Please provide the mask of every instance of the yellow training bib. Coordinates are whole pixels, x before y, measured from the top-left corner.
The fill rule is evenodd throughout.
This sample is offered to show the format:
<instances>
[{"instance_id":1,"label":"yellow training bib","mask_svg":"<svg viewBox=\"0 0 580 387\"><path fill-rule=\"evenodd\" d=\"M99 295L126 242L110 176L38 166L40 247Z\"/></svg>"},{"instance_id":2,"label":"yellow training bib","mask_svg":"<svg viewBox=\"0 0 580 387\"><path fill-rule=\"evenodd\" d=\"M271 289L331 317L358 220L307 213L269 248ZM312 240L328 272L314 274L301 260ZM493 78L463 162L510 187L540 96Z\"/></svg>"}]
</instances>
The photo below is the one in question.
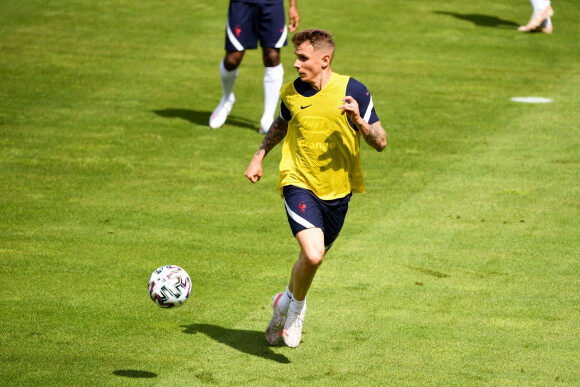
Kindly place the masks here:
<instances>
[{"instance_id":1,"label":"yellow training bib","mask_svg":"<svg viewBox=\"0 0 580 387\"><path fill-rule=\"evenodd\" d=\"M282 149L278 190L281 196L283 186L293 185L311 190L319 199L328 200L341 198L352 192L364 193L365 189L360 157L360 133L350 126L346 114L341 115L342 98L346 97L346 89L350 77L333 73L329 83L313 96L306 97L297 92L293 82L284 84L281 89L281 99L290 112L292 117L288 123L288 131Z\"/></svg>"}]
</instances>

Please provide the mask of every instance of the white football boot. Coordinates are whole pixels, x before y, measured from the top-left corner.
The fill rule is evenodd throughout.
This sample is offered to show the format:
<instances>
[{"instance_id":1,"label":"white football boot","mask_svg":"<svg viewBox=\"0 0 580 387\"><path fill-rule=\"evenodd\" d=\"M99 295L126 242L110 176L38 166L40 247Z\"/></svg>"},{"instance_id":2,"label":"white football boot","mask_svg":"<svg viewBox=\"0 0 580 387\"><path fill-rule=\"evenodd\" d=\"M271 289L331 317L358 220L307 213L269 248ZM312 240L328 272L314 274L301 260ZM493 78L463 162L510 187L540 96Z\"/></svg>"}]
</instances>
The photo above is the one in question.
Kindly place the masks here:
<instances>
[{"instance_id":1,"label":"white football boot","mask_svg":"<svg viewBox=\"0 0 580 387\"><path fill-rule=\"evenodd\" d=\"M273 297L273 301L272 305L273 309L273 316L270 322L267 327L266 332L266 339L270 345L275 345L279 340L281 336L286 322L287 314L281 312L278 307L278 303L280 299L283 295L283 293L278 293Z\"/></svg>"},{"instance_id":2,"label":"white football boot","mask_svg":"<svg viewBox=\"0 0 580 387\"><path fill-rule=\"evenodd\" d=\"M260 124L259 133L264 135L267 134L271 126L274 121L272 117L266 116L266 114L264 114L264 115L261 119Z\"/></svg>"},{"instance_id":3,"label":"white football boot","mask_svg":"<svg viewBox=\"0 0 580 387\"><path fill-rule=\"evenodd\" d=\"M288 313L286 321L284 326L283 335L284 341L288 347L295 348L300 344L305 314L305 309L300 313L294 312L290 306Z\"/></svg>"},{"instance_id":4,"label":"white football boot","mask_svg":"<svg viewBox=\"0 0 580 387\"><path fill-rule=\"evenodd\" d=\"M210 128L217 129L221 127L225 122L235 102L235 97L232 92L227 100L223 97L219 104L213 112L210 118L209 123Z\"/></svg>"}]
</instances>

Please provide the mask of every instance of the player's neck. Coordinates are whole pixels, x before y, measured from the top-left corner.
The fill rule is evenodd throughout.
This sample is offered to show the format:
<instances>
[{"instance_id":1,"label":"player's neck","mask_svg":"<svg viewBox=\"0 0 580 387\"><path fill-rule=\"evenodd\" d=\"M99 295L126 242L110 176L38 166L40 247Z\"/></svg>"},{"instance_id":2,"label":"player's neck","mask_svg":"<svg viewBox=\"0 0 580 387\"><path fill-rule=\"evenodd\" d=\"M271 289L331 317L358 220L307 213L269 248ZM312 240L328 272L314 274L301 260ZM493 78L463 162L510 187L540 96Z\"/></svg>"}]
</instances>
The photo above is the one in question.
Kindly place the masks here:
<instances>
[{"instance_id":1,"label":"player's neck","mask_svg":"<svg viewBox=\"0 0 580 387\"><path fill-rule=\"evenodd\" d=\"M333 73L329 66L328 68L322 71L319 76L314 82L310 83L313 88L318 91L322 90L329 82L331 78Z\"/></svg>"}]
</instances>

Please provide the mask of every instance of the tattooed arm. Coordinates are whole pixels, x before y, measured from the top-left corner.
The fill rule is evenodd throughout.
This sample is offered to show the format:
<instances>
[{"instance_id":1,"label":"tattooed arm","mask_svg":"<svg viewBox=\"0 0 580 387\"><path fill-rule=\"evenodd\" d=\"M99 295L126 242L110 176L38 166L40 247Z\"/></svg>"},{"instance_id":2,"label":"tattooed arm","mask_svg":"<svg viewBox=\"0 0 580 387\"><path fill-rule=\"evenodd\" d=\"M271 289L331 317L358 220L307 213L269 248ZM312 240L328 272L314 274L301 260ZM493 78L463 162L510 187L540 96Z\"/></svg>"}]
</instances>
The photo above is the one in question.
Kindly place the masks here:
<instances>
[{"instance_id":1,"label":"tattooed arm","mask_svg":"<svg viewBox=\"0 0 580 387\"><path fill-rule=\"evenodd\" d=\"M347 114L351 120L358 128L366 143L375 149L380 153L386 146L386 133L379 121L369 125L360 115L359 108L357 101L350 96L347 96L342 99L343 105L338 108L342 109L342 114Z\"/></svg>"},{"instance_id":2,"label":"tattooed arm","mask_svg":"<svg viewBox=\"0 0 580 387\"><path fill-rule=\"evenodd\" d=\"M386 133L381 124L380 121L378 121L370 125L365 123L366 127L363 125L357 125L366 143L375 149L380 152L385 148L387 143L386 138Z\"/></svg>"},{"instance_id":3,"label":"tattooed arm","mask_svg":"<svg viewBox=\"0 0 580 387\"><path fill-rule=\"evenodd\" d=\"M252 183L256 183L262 176L262 161L269 152L279 143L283 140L286 135L288 127L288 122L278 117L277 117L272 124L257 152L256 152L247 169L245 175Z\"/></svg>"}]
</instances>

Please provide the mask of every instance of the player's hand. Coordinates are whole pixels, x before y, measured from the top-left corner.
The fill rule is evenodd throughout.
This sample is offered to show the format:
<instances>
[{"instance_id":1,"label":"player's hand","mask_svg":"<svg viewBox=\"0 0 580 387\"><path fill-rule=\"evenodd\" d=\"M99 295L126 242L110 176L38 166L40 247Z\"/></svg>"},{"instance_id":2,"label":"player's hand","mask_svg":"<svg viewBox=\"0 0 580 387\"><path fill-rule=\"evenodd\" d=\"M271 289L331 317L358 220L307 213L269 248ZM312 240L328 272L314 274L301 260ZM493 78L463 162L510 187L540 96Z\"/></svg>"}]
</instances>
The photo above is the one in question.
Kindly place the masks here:
<instances>
[{"instance_id":1,"label":"player's hand","mask_svg":"<svg viewBox=\"0 0 580 387\"><path fill-rule=\"evenodd\" d=\"M255 183L260 180L260 179L262 175L262 169L261 160L256 158L256 156L255 156L250 163L246 170L245 175L252 183Z\"/></svg>"},{"instance_id":2,"label":"player's hand","mask_svg":"<svg viewBox=\"0 0 580 387\"><path fill-rule=\"evenodd\" d=\"M293 32L297 30L299 26L300 22L300 17L296 6L291 5L289 8L288 13L289 25L288 25L290 33L291 32Z\"/></svg>"},{"instance_id":3,"label":"player's hand","mask_svg":"<svg viewBox=\"0 0 580 387\"><path fill-rule=\"evenodd\" d=\"M350 119L355 123L356 123L361 119L359 110L359 106L357 102L354 98L350 96L345 96L342 100L344 104L338 107L342 110L341 114L347 114Z\"/></svg>"}]
</instances>

